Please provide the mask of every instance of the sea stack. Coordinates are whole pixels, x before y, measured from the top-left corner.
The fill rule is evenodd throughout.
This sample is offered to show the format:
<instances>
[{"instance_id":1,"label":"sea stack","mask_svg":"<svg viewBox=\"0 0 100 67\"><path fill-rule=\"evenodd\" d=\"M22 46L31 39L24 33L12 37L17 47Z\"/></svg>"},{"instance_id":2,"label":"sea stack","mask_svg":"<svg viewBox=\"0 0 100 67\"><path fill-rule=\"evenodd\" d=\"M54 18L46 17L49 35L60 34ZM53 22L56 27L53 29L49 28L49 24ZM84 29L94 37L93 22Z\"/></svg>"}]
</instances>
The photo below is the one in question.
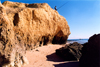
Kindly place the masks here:
<instances>
[{"instance_id":1,"label":"sea stack","mask_svg":"<svg viewBox=\"0 0 100 67\"><path fill-rule=\"evenodd\" d=\"M0 65L4 67L15 67L13 66L19 67L23 64L27 64L28 62L28 61L25 55L26 51L27 50L31 50L37 47L45 45L49 43L61 44L66 42L67 39L70 34L70 30L68 24L66 20L63 16L59 15L59 13L55 10L54 10L46 3L41 3L29 4L13 2L5 1L4 3L0 4Z\"/></svg>"},{"instance_id":2,"label":"sea stack","mask_svg":"<svg viewBox=\"0 0 100 67\"><path fill-rule=\"evenodd\" d=\"M83 47L82 51L82 55L79 62L80 63L80 67L100 67L100 34L96 34L92 36L91 36L88 41L88 43L84 44Z\"/></svg>"}]
</instances>

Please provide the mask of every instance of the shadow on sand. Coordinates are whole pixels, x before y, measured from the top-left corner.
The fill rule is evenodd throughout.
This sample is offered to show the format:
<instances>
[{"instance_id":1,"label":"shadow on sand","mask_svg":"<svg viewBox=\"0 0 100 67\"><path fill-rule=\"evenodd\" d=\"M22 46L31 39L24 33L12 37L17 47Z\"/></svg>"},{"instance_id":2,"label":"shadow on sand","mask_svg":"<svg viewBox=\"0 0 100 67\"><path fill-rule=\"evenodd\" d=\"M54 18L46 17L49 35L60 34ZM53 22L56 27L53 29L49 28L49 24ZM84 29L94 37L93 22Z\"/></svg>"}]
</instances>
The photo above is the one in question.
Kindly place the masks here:
<instances>
[{"instance_id":1,"label":"shadow on sand","mask_svg":"<svg viewBox=\"0 0 100 67\"><path fill-rule=\"evenodd\" d=\"M70 62L66 63L56 64L53 65L56 67L79 67L79 62Z\"/></svg>"},{"instance_id":2,"label":"shadow on sand","mask_svg":"<svg viewBox=\"0 0 100 67\"><path fill-rule=\"evenodd\" d=\"M54 53L50 55L45 56L47 57L47 61L59 62L63 62L64 60L58 56L57 57L56 53Z\"/></svg>"},{"instance_id":3,"label":"shadow on sand","mask_svg":"<svg viewBox=\"0 0 100 67\"><path fill-rule=\"evenodd\" d=\"M77 61L63 61L65 60L61 58L54 53L50 55L45 56L47 57L47 61L59 62L63 62L65 63L55 64L53 65L56 67L79 67L79 62Z\"/></svg>"}]
</instances>

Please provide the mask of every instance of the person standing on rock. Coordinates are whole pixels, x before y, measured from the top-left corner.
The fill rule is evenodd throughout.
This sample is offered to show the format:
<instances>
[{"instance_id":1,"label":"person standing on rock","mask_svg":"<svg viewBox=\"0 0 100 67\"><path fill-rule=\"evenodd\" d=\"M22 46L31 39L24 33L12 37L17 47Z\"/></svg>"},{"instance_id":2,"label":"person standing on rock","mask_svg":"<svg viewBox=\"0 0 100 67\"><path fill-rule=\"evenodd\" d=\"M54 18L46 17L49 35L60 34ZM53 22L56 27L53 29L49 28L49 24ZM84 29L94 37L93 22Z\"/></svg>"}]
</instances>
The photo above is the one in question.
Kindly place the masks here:
<instances>
[{"instance_id":1,"label":"person standing on rock","mask_svg":"<svg viewBox=\"0 0 100 67\"><path fill-rule=\"evenodd\" d=\"M56 5L54 9L57 11L57 8Z\"/></svg>"}]
</instances>

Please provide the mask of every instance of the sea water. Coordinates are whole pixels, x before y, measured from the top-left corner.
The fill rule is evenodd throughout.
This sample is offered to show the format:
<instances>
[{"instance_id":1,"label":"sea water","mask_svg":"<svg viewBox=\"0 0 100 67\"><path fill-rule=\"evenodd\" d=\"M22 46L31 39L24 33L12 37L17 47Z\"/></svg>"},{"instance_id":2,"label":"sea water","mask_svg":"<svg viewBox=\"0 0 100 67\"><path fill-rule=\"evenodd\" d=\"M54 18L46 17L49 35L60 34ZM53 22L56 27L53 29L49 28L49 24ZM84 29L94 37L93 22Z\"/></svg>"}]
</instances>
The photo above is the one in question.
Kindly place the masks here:
<instances>
[{"instance_id":1,"label":"sea water","mask_svg":"<svg viewBox=\"0 0 100 67\"><path fill-rule=\"evenodd\" d=\"M87 40L89 39L68 39L67 42L68 43L79 42L77 43L83 44L89 41Z\"/></svg>"}]
</instances>

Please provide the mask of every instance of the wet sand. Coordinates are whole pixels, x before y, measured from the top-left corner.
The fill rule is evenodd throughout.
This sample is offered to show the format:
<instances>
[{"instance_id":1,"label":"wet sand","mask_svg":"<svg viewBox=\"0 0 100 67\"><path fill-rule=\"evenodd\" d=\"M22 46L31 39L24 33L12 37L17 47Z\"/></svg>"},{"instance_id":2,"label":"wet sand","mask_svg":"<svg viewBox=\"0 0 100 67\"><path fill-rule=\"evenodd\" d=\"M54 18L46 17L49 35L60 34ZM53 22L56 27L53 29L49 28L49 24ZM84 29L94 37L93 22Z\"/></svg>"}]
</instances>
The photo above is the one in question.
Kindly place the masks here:
<instances>
[{"instance_id":1,"label":"wet sand","mask_svg":"<svg viewBox=\"0 0 100 67\"><path fill-rule=\"evenodd\" d=\"M27 59L28 57L29 64L22 66L23 67L78 67L78 64L80 64L76 61L65 61L55 54L55 50L60 48L64 46L65 45L56 45L58 44L54 45L50 44L45 46L39 47L31 51L27 51L26 54Z\"/></svg>"}]
</instances>

